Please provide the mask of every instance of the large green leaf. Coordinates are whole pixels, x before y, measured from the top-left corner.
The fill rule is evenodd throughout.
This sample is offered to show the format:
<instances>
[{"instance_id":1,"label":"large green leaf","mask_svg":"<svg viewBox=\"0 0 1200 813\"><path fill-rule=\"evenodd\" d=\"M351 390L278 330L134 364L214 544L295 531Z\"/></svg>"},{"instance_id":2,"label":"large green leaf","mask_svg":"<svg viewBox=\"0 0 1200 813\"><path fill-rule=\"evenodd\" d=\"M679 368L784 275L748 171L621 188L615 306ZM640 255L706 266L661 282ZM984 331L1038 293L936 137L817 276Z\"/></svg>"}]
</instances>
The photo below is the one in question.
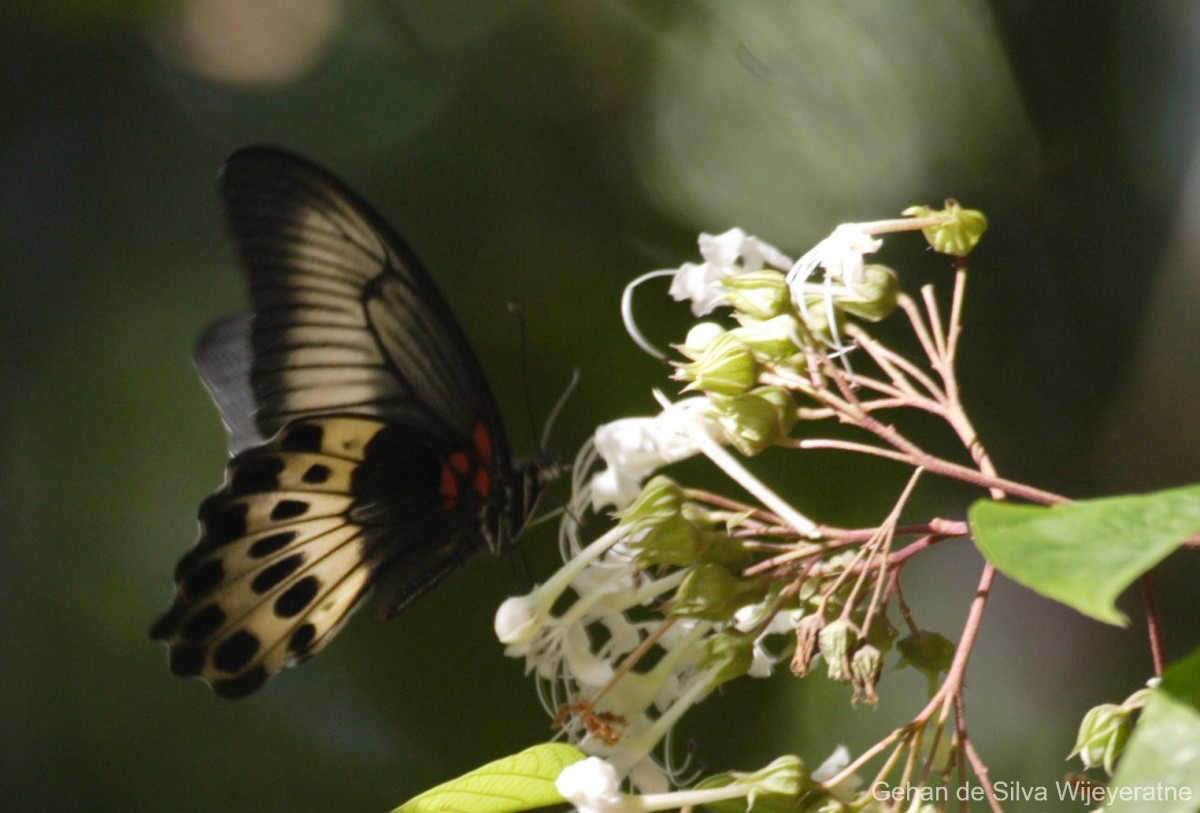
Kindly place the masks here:
<instances>
[{"instance_id":1,"label":"large green leaf","mask_svg":"<svg viewBox=\"0 0 1200 813\"><path fill-rule=\"evenodd\" d=\"M1113 604L1124 589L1173 551L1180 543L1200 530L1200 485L1143 495L1126 496L1078 502L1051 507L1020 505L983 500L973 504L969 514L975 542L985 557L1003 573L1023 585L1104 622L1122 625L1128 620Z\"/></svg>"},{"instance_id":2,"label":"large green leaf","mask_svg":"<svg viewBox=\"0 0 1200 813\"><path fill-rule=\"evenodd\" d=\"M1109 791L1112 800L1105 813L1194 813L1200 809L1200 649L1165 671L1162 684L1153 692L1119 763Z\"/></svg>"},{"instance_id":3,"label":"large green leaf","mask_svg":"<svg viewBox=\"0 0 1200 813\"><path fill-rule=\"evenodd\" d=\"M392 813L514 813L563 803L564 799L555 787L554 782L563 768L584 758L584 754L574 747L559 743L550 743L534 746L519 753L490 763L450 781L437 786L415 797Z\"/></svg>"}]
</instances>

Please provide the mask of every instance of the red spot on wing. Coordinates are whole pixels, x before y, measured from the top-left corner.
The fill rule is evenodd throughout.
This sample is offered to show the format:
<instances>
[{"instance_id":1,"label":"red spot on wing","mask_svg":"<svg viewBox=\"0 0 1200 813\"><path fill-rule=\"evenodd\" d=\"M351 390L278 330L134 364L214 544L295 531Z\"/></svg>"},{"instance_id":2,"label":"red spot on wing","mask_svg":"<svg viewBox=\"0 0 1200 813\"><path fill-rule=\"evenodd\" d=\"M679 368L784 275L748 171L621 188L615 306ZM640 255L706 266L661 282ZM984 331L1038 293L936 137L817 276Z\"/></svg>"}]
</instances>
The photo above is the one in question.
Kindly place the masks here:
<instances>
[{"instance_id":1,"label":"red spot on wing","mask_svg":"<svg viewBox=\"0 0 1200 813\"><path fill-rule=\"evenodd\" d=\"M474 428L474 442L479 458L486 465L490 467L493 462L493 447L491 434L487 427L482 423L477 423Z\"/></svg>"},{"instance_id":2,"label":"red spot on wing","mask_svg":"<svg viewBox=\"0 0 1200 813\"><path fill-rule=\"evenodd\" d=\"M466 475L470 469L470 461L466 453L462 452L454 452L448 457L449 466L460 475Z\"/></svg>"}]
</instances>

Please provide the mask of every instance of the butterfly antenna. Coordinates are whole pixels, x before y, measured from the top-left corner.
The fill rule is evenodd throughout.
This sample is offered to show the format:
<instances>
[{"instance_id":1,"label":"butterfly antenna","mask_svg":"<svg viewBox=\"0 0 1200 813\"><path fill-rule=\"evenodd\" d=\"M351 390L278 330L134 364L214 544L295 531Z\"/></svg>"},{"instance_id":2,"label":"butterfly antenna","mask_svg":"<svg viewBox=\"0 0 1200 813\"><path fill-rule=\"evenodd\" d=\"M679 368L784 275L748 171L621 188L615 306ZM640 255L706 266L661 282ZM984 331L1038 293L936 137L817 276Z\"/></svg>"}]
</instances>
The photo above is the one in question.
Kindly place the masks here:
<instances>
[{"instance_id":1,"label":"butterfly antenna","mask_svg":"<svg viewBox=\"0 0 1200 813\"><path fill-rule=\"evenodd\" d=\"M541 436L539 440L539 448L544 452L549 446L549 439L558 417L581 380L581 374L578 368L573 368L571 377L567 385L552 409L547 419Z\"/></svg>"},{"instance_id":2,"label":"butterfly antenna","mask_svg":"<svg viewBox=\"0 0 1200 813\"><path fill-rule=\"evenodd\" d=\"M525 320L520 305L510 302L507 307L517 320L520 346L520 365L526 410L531 436L538 436L538 446L539 452L545 453L549 446L549 440L558 417L581 379L580 371L576 368L572 370L571 378L549 414L539 436L536 427L536 421L533 413L530 383L529 355Z\"/></svg>"}]
</instances>

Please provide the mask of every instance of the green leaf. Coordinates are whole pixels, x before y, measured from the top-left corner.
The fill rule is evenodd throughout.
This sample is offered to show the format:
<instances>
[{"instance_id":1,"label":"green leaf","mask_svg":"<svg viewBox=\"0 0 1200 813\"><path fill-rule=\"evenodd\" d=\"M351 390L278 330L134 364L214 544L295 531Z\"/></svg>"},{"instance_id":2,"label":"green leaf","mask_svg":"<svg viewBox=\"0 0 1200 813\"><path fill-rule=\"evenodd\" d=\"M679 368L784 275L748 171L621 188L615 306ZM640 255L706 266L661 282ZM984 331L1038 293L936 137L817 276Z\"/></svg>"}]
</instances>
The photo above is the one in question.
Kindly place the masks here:
<instances>
[{"instance_id":1,"label":"green leaf","mask_svg":"<svg viewBox=\"0 0 1200 813\"><path fill-rule=\"evenodd\" d=\"M1107 813L1192 813L1200 809L1200 648L1187 658L1166 669L1161 685L1153 691L1121 759L1109 790L1112 801L1105 809Z\"/></svg>"},{"instance_id":2,"label":"green leaf","mask_svg":"<svg viewBox=\"0 0 1200 813\"><path fill-rule=\"evenodd\" d=\"M418 795L393 811L393 813L511 813L561 804L565 801L553 784L563 768L583 759L585 755L574 747L560 743L547 743L534 746L519 753L497 760Z\"/></svg>"},{"instance_id":3,"label":"green leaf","mask_svg":"<svg viewBox=\"0 0 1200 813\"><path fill-rule=\"evenodd\" d=\"M1009 578L1098 620L1124 626L1128 620L1113 604L1124 589L1172 552L1179 544L1200 530L1200 485L1141 495L1075 502L1052 507L1021 505L983 500L973 504L969 516L975 541L984 556Z\"/></svg>"}]
</instances>

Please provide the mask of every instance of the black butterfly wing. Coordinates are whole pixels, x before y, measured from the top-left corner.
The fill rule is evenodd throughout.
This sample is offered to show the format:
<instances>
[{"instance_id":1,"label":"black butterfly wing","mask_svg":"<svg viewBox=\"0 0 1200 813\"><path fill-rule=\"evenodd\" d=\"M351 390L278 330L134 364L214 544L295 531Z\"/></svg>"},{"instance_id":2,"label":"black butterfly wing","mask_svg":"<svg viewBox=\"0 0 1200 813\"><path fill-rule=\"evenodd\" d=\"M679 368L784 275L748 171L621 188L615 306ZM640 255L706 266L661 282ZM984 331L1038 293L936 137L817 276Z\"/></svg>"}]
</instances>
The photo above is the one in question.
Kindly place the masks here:
<instances>
[{"instance_id":1,"label":"black butterfly wing","mask_svg":"<svg viewBox=\"0 0 1200 813\"><path fill-rule=\"evenodd\" d=\"M316 653L333 638L366 591L384 576L387 586L382 615L389 615L441 579L482 543L481 517L503 513L511 463L498 412L479 364L440 294L408 248L372 210L332 175L300 158L269 148L249 148L229 158L221 188L249 279L254 310L215 323L198 342L196 362L230 432L231 460L224 486L200 508L201 539L177 566L175 602L151 632L170 644L172 671L208 680L223 697L243 696L279 670Z\"/></svg>"},{"instance_id":2,"label":"black butterfly wing","mask_svg":"<svg viewBox=\"0 0 1200 813\"><path fill-rule=\"evenodd\" d=\"M469 437L481 420L492 433L496 458L507 463L508 453L495 402L479 362L439 291L412 252L380 217L340 180L304 159L273 148L240 149L226 163L220 186L249 279L254 313L252 386L258 409L255 421L266 438L297 417L344 412L401 421L452 441Z\"/></svg>"}]
</instances>

